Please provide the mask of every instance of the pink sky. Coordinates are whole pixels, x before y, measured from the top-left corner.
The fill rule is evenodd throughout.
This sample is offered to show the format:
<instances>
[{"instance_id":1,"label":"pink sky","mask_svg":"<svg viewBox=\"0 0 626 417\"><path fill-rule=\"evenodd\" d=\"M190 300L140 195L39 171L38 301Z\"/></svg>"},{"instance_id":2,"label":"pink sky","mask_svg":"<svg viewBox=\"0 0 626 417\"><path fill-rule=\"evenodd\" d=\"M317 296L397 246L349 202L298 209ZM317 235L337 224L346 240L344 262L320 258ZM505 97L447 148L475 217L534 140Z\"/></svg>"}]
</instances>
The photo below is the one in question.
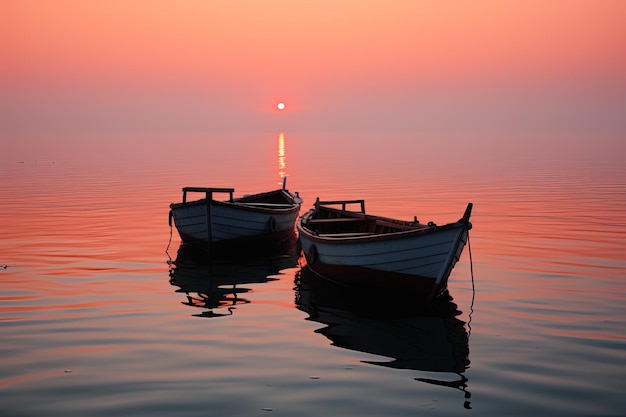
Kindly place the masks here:
<instances>
[{"instance_id":1,"label":"pink sky","mask_svg":"<svg viewBox=\"0 0 626 417\"><path fill-rule=\"evenodd\" d=\"M494 129L625 130L626 124L626 3L620 0L440 1L295 1L291 0L173 1L141 0L82 1L5 0L0 21L0 131L139 131L292 129L297 130L455 130ZM276 102L285 100L288 109L278 113Z\"/></svg>"}]
</instances>

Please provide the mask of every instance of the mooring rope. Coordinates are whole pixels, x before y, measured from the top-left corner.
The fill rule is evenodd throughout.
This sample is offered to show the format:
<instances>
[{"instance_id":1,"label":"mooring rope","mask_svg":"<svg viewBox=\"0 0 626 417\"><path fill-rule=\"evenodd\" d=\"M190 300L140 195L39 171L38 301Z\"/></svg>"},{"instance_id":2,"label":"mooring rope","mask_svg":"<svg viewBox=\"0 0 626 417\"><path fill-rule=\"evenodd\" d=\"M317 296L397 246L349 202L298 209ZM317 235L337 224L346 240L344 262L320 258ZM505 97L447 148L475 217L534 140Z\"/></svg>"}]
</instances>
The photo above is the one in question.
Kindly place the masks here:
<instances>
[{"instance_id":1,"label":"mooring rope","mask_svg":"<svg viewBox=\"0 0 626 417\"><path fill-rule=\"evenodd\" d=\"M474 310L473 308L475 299L475 286L473 268L473 263L471 247L470 240L469 231L468 233L467 240L470 262L470 269L472 288L472 297L470 307L470 311L468 315L468 340L471 333L471 321Z\"/></svg>"},{"instance_id":2,"label":"mooring rope","mask_svg":"<svg viewBox=\"0 0 626 417\"><path fill-rule=\"evenodd\" d=\"M171 220L171 210L170 212L170 217L169 221L170 231L169 240L166 248L165 251L168 257L168 259L167 263L170 264L172 263L172 259L169 253L169 249L172 241L173 229L172 223Z\"/></svg>"}]
</instances>

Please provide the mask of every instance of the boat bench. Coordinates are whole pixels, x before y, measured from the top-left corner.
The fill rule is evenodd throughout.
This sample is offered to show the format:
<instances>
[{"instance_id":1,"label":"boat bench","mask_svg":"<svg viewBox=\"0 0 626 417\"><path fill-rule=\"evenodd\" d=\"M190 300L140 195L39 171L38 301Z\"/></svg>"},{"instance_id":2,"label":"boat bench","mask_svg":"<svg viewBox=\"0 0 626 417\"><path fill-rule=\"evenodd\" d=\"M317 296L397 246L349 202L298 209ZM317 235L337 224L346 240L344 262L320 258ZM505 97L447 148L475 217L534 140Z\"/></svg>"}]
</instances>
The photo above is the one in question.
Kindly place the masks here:
<instances>
[{"instance_id":1,"label":"boat bench","mask_svg":"<svg viewBox=\"0 0 626 417\"><path fill-rule=\"evenodd\" d=\"M369 234L376 232L381 233L382 229L404 231L415 230L416 227L408 225L391 222L380 219L372 220L374 219L354 218L329 218L327 219L309 219L307 224L315 225L319 224L320 225L328 224L329 226L332 224L338 225L339 224L351 224L361 222L365 222L365 230L367 230Z\"/></svg>"},{"instance_id":2,"label":"boat bench","mask_svg":"<svg viewBox=\"0 0 626 417\"><path fill-rule=\"evenodd\" d=\"M398 229L399 231L403 231L414 230L417 228L412 226L381 220L377 220L376 222L376 226L385 227L393 229Z\"/></svg>"},{"instance_id":3,"label":"boat bench","mask_svg":"<svg viewBox=\"0 0 626 417\"><path fill-rule=\"evenodd\" d=\"M324 234L324 233L317 235L321 237L336 238L354 237L365 236L369 236L373 235L373 233L367 232L352 232L348 233L338 233Z\"/></svg>"},{"instance_id":4,"label":"boat bench","mask_svg":"<svg viewBox=\"0 0 626 417\"><path fill-rule=\"evenodd\" d=\"M358 218L328 218L324 219L309 219L307 223L314 224L326 223L330 223L355 222L363 221L366 219Z\"/></svg>"},{"instance_id":5,"label":"boat bench","mask_svg":"<svg viewBox=\"0 0 626 417\"><path fill-rule=\"evenodd\" d=\"M351 234L358 233L373 233L375 229L374 221L366 218L349 218L342 217L338 218L310 219L306 224L311 228L317 231L321 235L327 234L338 235L345 233Z\"/></svg>"}]
</instances>

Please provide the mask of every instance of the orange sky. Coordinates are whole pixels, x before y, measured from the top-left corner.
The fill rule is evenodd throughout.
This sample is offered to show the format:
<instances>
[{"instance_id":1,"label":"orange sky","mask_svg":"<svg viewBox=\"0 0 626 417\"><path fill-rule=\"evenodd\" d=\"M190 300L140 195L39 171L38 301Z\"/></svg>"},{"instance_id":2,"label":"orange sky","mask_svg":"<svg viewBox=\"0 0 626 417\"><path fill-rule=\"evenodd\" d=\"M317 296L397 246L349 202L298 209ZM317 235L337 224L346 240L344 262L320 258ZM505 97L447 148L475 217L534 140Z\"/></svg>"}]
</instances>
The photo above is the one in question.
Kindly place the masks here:
<instances>
[{"instance_id":1,"label":"orange sky","mask_svg":"<svg viewBox=\"0 0 626 417\"><path fill-rule=\"evenodd\" d=\"M129 129L192 128L271 128L277 117L292 128L420 128L422 123L459 128L487 123L492 111L502 112L505 120L563 125L579 123L580 115L589 114L589 125L623 127L626 81L626 2L620 0L442 1L309 1L277 0L185 1L129 0L95 1L73 0L3 0L0 34L0 81L1 131L27 130L34 125L62 129L94 127ZM275 103L284 99L290 110L277 115Z\"/></svg>"}]
</instances>

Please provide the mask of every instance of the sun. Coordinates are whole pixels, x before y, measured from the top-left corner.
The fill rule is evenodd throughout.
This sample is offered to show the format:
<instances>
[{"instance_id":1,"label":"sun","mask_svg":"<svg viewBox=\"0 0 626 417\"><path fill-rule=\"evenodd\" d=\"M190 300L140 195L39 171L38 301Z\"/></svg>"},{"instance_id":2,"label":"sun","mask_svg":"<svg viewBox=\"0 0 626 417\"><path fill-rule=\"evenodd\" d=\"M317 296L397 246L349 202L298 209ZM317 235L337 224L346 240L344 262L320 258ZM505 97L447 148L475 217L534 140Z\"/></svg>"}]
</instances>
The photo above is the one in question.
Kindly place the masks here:
<instances>
[{"instance_id":1,"label":"sun","mask_svg":"<svg viewBox=\"0 0 626 417\"><path fill-rule=\"evenodd\" d=\"M284 110L285 108L285 103L283 102L279 102L277 105L278 110Z\"/></svg>"}]
</instances>

